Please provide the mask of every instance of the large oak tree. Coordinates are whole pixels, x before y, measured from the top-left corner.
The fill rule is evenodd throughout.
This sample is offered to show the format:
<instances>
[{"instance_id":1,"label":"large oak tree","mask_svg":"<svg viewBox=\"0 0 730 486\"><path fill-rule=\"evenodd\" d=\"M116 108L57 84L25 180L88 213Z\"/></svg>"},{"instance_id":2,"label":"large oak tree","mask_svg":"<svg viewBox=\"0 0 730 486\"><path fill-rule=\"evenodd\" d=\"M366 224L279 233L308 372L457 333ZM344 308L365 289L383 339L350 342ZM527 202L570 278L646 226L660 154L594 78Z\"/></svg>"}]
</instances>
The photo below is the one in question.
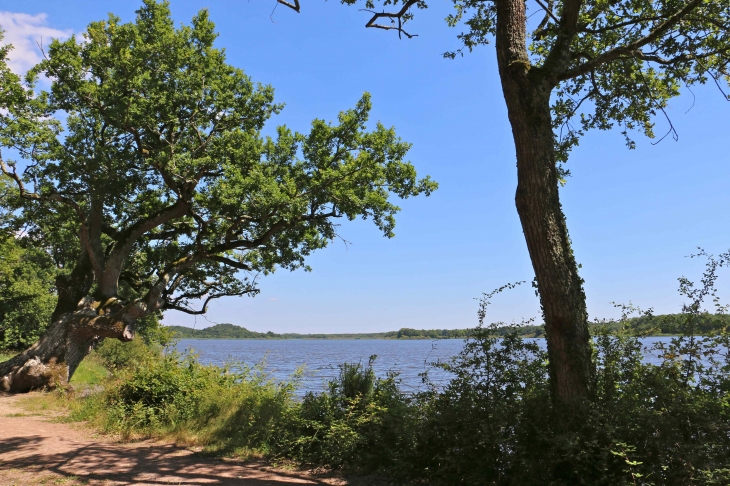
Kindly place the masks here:
<instances>
[{"instance_id":1,"label":"large oak tree","mask_svg":"<svg viewBox=\"0 0 730 486\"><path fill-rule=\"evenodd\" d=\"M146 0L133 23L122 24L117 17L90 24L83 40L53 41L42 62L27 75L25 86L5 65L8 46L0 54L0 143L19 159L1 161L2 172L14 182L17 206L13 211L17 237L33 238L53 255L61 269L56 282L57 301L49 327L36 344L0 366L0 390L18 392L67 381L93 344L102 338L132 339L136 320L167 310L202 314L211 298L256 294L256 276L280 268L293 269L305 266L305 257L337 236L337 218L370 218L386 237L392 236L397 208L390 196L405 198L435 190L435 182L417 178L414 166L403 160L410 146L379 122L370 132L365 129L371 102L367 94L350 110L341 113L337 125L315 120L308 135L278 126L276 138L261 136L264 123L282 107L274 103L272 87L255 84L240 70L227 64L223 51L212 47L217 35L205 9L187 26L174 28L167 3ZM40 92L32 85L39 74L51 80L50 93Z\"/></svg>"},{"instance_id":2,"label":"large oak tree","mask_svg":"<svg viewBox=\"0 0 730 486\"><path fill-rule=\"evenodd\" d=\"M451 58L494 40L501 84L514 139L518 179L515 200L535 274L546 329L552 392L556 404L574 407L591 395L593 377L586 299L559 198L559 186L566 174L563 164L586 130L620 127L629 146L633 148L632 130L654 138L654 116L664 116L669 99L679 95L684 86L708 82L716 84L725 99L724 87L730 78L730 3L726 0L533 0L450 0L456 11L445 19L450 26L465 28L458 36L463 47L444 54ZM426 9L432 0L340 0L343 4L360 6L369 12L366 27L396 31L400 37L413 38L414 32L406 26L418 9ZM298 12L302 6L299 0L277 0ZM530 20L528 8L541 15ZM666 135L677 136L668 118L670 128Z\"/></svg>"}]
</instances>

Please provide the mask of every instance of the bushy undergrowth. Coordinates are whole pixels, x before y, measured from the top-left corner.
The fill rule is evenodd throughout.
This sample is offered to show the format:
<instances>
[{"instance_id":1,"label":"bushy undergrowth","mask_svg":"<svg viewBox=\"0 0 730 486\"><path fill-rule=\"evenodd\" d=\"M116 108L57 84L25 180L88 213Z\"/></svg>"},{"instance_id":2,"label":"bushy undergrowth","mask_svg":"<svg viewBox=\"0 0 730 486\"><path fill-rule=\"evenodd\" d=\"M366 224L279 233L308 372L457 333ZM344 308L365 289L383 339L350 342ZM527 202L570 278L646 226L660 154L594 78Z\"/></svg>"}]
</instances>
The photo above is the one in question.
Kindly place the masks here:
<instances>
[{"instance_id":1,"label":"bushy undergrowth","mask_svg":"<svg viewBox=\"0 0 730 486\"><path fill-rule=\"evenodd\" d=\"M433 482L452 483L456 477L463 484L516 484L525 485L570 484L602 485L635 484L653 485L730 484L730 402L728 398L727 333L688 345L689 338L678 338L658 351L663 359L660 365L647 364L642 360L643 348L638 338L600 333L594 342L597 368L595 395L584 411L555 409L550 400L545 353L532 342L525 342L515 332L498 341L488 336L488 330L479 330L455 361L442 366L457 375L444 390L421 394L415 399L421 411L412 450L401 461L401 471L410 466L409 476L428 478ZM705 364L696 366L690 376L686 374L688 354L703 355ZM710 364L709 356L723 359ZM572 420L580 420L580 425L570 424Z\"/></svg>"},{"instance_id":2,"label":"bushy undergrowth","mask_svg":"<svg viewBox=\"0 0 730 486\"><path fill-rule=\"evenodd\" d=\"M172 437L207 446L212 451L262 455L307 466L381 474L398 481L437 484L500 485L730 485L730 336L727 329L701 338L694 334L703 318L702 299L713 295L716 263L712 258L700 289L680 279L680 290L691 302L684 307L683 335L645 349L640 336L600 329L594 337L595 380L592 397L571 409L556 408L551 400L546 351L534 340L521 339L518 327L498 337L494 327L481 327L490 295L485 296L480 307L480 327L474 330L460 354L447 362L433 364L453 377L444 387L437 387L424 376L424 392L403 394L396 374L377 378L370 363L341 364L339 377L322 393L308 393L301 401L293 398L295 383L281 384L268 381L260 369L203 366L192 356L162 356L141 348L127 352L113 346L100 350L100 355L115 371L100 394L87 398L75 416L90 419L104 429L128 435L140 434Z\"/></svg>"},{"instance_id":3,"label":"bushy undergrowth","mask_svg":"<svg viewBox=\"0 0 730 486\"><path fill-rule=\"evenodd\" d=\"M339 378L329 383L329 389L321 393L307 393L302 401L291 406L277 429L271 449L278 457L286 457L306 466L324 466L330 468L347 468L361 472L388 470L397 465L402 452L411 448L414 415L409 400L399 389L396 374L389 374L384 378L377 378L372 369L373 356L365 368L361 363L340 365Z\"/></svg>"},{"instance_id":4,"label":"bushy undergrowth","mask_svg":"<svg viewBox=\"0 0 730 486\"><path fill-rule=\"evenodd\" d=\"M436 364L454 376L443 389L429 385L420 394L402 394L395 374L377 378L370 364L342 364L339 377L322 393L309 393L299 402L293 398L294 385L269 382L258 368L202 366L193 356L148 356L116 369L102 393L86 398L74 413L76 418L92 420L100 429L128 436L164 436L204 446L213 451L243 455L262 455L303 465L382 474L401 481L420 480L435 484L544 485L677 485L730 483L730 359L727 353L730 337L727 333L701 338L683 336L646 351L637 336L614 335L605 330L595 336L596 377L595 394L583 411L555 409L550 399L546 353L534 340L523 340L516 329L500 339L488 327L476 329L460 354L447 363ZM659 357L660 364L648 364L642 357L648 351ZM572 415L580 420L579 426L565 427Z\"/></svg>"},{"instance_id":5,"label":"bushy undergrowth","mask_svg":"<svg viewBox=\"0 0 730 486\"><path fill-rule=\"evenodd\" d=\"M101 393L85 399L84 404L74 412L75 418L90 420L105 431L119 433L123 436L169 436L186 442L208 446L210 450L236 452L246 454L253 452L264 453L276 421L290 404L293 385L270 382L258 369L231 365L224 368L200 364L194 355L172 355L146 359L117 370Z\"/></svg>"}]
</instances>

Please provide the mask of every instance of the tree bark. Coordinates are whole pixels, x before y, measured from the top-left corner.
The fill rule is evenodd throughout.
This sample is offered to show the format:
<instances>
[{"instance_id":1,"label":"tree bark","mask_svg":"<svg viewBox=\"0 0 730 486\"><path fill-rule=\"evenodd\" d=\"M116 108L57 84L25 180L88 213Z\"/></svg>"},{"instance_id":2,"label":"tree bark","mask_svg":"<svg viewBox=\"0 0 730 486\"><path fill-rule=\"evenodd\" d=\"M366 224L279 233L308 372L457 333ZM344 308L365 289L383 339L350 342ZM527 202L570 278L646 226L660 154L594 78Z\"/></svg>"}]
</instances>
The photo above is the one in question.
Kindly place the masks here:
<instances>
[{"instance_id":1,"label":"tree bark","mask_svg":"<svg viewBox=\"0 0 730 486\"><path fill-rule=\"evenodd\" d=\"M13 358L0 364L0 392L23 393L34 389L49 388L67 384L82 360L92 349L94 344L107 337L128 341L134 337L133 319L128 318L128 313L122 303L115 299L110 299L103 303L84 298L76 310L64 313L54 320L37 343ZM65 295L72 295L74 291L68 290Z\"/></svg>"},{"instance_id":2,"label":"tree bark","mask_svg":"<svg viewBox=\"0 0 730 486\"><path fill-rule=\"evenodd\" d=\"M531 66L526 48L525 15L525 4L523 0L503 0L497 2L498 15L496 45L500 77L515 144L518 176L516 204L536 278L546 330L552 395L555 404L575 408L591 395L593 376L590 340L587 324L586 300L559 199L559 182L556 162L550 103L550 95L554 85L540 69Z\"/></svg>"}]
</instances>

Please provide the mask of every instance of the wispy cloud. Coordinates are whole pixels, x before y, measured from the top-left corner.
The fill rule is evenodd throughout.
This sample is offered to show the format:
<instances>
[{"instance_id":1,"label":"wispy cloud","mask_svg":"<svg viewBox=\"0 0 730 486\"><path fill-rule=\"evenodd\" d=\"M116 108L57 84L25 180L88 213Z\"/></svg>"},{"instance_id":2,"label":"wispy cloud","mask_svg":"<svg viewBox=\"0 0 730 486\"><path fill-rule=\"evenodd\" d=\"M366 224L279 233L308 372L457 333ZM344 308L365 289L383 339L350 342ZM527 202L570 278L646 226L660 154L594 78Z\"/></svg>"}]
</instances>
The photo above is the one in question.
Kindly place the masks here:
<instances>
[{"instance_id":1,"label":"wispy cloud","mask_svg":"<svg viewBox=\"0 0 730 486\"><path fill-rule=\"evenodd\" d=\"M46 46L54 39L68 39L73 31L55 29L47 25L47 15L43 13L33 15L15 12L0 12L0 27L4 32L3 44L12 44L14 48L9 54L8 66L16 73L23 74L42 59L42 54L40 46Z\"/></svg>"}]
</instances>

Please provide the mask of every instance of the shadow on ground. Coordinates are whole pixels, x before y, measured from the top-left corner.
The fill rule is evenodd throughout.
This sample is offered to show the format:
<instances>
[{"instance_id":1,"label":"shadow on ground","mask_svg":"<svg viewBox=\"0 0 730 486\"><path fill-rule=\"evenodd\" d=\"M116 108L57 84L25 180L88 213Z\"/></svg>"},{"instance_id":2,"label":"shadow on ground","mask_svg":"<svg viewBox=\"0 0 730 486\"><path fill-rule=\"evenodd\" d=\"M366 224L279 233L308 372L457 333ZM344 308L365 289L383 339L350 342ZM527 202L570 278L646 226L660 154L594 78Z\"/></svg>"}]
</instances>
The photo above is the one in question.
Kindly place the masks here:
<instances>
[{"instance_id":1,"label":"shadow on ground","mask_svg":"<svg viewBox=\"0 0 730 486\"><path fill-rule=\"evenodd\" d=\"M124 444L97 442L81 442L70 439L59 439L60 443L39 435L22 435L11 437L3 437L0 443L0 472L5 470L5 481L13 480L12 474L16 472L41 476L54 473L70 481L79 481L83 484L132 485L238 485L269 486L289 484L325 484L317 480L277 471L268 471L261 466L204 459L188 450L170 444L148 443ZM16 484L24 484L18 476Z\"/></svg>"}]
</instances>

